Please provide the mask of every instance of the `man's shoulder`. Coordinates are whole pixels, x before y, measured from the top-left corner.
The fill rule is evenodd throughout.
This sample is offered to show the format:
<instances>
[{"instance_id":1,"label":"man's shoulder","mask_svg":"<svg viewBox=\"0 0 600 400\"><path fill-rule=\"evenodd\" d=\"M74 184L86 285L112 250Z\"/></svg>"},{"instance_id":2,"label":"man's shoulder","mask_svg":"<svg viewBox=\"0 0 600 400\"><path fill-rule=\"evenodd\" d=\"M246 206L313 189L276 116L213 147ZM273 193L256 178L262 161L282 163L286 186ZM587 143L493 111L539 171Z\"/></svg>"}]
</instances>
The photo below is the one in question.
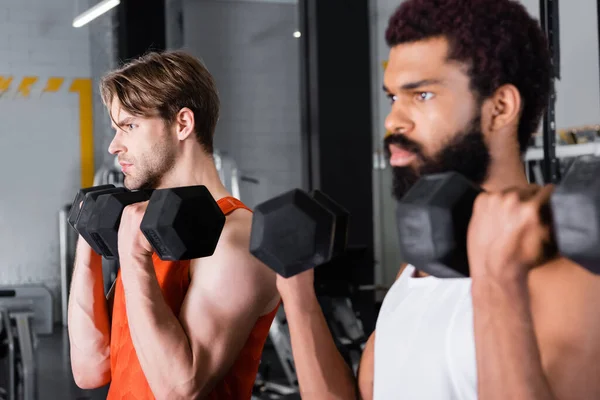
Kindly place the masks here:
<instances>
[{"instance_id":1,"label":"man's shoulder","mask_svg":"<svg viewBox=\"0 0 600 400\"><path fill-rule=\"evenodd\" d=\"M582 341L587 341L600 335L600 276L593 274L582 267L564 258L558 258L534 270L530 274L529 282L532 312L536 328L544 337L544 339L555 343L572 344ZM600 341L597 347L600 351Z\"/></svg>"},{"instance_id":2,"label":"man's shoulder","mask_svg":"<svg viewBox=\"0 0 600 400\"><path fill-rule=\"evenodd\" d=\"M252 219L252 213L245 209L239 208L228 214L227 218L214 253L210 257L192 260L191 265L192 280L202 280L206 283L210 282L225 291L231 288L242 292L246 288L252 291L257 296L263 299L258 302L272 303L271 299L277 296L276 281L275 273L250 253L250 239Z\"/></svg>"},{"instance_id":3,"label":"man's shoulder","mask_svg":"<svg viewBox=\"0 0 600 400\"><path fill-rule=\"evenodd\" d=\"M244 262L252 262L256 260L249 251L253 213L246 209L238 208L227 214L227 218L218 241L216 252L223 256L227 256L229 253L233 253Z\"/></svg>"},{"instance_id":4,"label":"man's shoulder","mask_svg":"<svg viewBox=\"0 0 600 400\"><path fill-rule=\"evenodd\" d=\"M558 258L532 271L529 280L532 314L542 358L547 373L551 381L559 382L557 389L561 394L563 390L569 391L575 381L588 385L597 380L597 372L593 369L600 354L600 343L597 339L600 334L600 276L591 273L580 266L564 258ZM600 391L600 385L597 381L594 385Z\"/></svg>"}]
</instances>

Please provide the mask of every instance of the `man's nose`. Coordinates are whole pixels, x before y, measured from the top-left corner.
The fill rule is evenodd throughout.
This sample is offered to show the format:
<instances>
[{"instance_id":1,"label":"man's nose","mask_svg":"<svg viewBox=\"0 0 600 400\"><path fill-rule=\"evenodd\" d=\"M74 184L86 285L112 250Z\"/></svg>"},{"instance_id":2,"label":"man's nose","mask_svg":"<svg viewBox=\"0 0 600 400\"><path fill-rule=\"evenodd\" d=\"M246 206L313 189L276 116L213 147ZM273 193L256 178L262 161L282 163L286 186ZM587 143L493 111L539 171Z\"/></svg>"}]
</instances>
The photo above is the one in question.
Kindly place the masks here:
<instances>
[{"instance_id":1,"label":"man's nose","mask_svg":"<svg viewBox=\"0 0 600 400\"><path fill-rule=\"evenodd\" d=\"M414 123L401 109L399 104L394 104L391 109L385 120L385 127L388 132L392 134L396 134L401 133L406 135L411 132L414 128Z\"/></svg>"}]
</instances>

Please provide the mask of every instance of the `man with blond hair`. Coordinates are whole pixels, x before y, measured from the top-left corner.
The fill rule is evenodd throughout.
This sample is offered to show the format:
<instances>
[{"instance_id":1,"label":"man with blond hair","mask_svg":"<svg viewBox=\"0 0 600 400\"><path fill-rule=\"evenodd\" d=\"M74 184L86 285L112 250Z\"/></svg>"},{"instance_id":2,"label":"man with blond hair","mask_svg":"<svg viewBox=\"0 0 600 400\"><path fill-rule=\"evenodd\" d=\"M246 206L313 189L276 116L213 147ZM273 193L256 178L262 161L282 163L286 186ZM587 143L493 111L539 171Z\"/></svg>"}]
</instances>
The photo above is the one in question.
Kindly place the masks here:
<instances>
[{"instance_id":1,"label":"man with blond hair","mask_svg":"<svg viewBox=\"0 0 600 400\"><path fill-rule=\"evenodd\" d=\"M96 388L110 383L108 399L194 398L225 399L250 399L264 343L280 301L273 272L248 253L252 214L246 206L228 192L221 182L212 157L213 137L219 114L219 100L213 77L197 59L181 51L148 54L105 76L101 82L101 94L116 132L108 151L117 157L125 177L124 184L130 190L205 185L226 215L226 222L214 254L205 258L186 261L161 261L139 229L148 202L134 204L125 208L120 224L118 240L120 271L108 296L104 295L101 257L83 240L78 241L68 310L71 359L75 382L82 388Z\"/></svg>"}]
</instances>

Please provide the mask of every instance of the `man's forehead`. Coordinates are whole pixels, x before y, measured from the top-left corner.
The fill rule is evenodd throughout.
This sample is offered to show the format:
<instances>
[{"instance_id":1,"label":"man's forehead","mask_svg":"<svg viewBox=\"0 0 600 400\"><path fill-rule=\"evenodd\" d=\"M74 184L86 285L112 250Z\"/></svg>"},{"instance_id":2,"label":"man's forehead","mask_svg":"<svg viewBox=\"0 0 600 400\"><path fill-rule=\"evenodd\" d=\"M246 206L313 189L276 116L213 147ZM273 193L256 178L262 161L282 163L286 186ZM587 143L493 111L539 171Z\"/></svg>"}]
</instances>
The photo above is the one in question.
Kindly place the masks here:
<instances>
[{"instance_id":1,"label":"man's forehead","mask_svg":"<svg viewBox=\"0 0 600 400\"><path fill-rule=\"evenodd\" d=\"M115 123L119 123L127 118L129 118L134 117L123 108L118 100L117 101L116 99L112 101L110 109L112 123L113 127L115 127Z\"/></svg>"},{"instance_id":2,"label":"man's forehead","mask_svg":"<svg viewBox=\"0 0 600 400\"><path fill-rule=\"evenodd\" d=\"M448 42L443 38L434 38L415 42L399 44L391 48L389 54L389 58L384 75L384 85L390 87L398 87L411 82L417 82L423 80L432 80L445 81L449 78L455 77L457 71L460 75L460 69L456 63L449 62L448 57Z\"/></svg>"},{"instance_id":3,"label":"man's forehead","mask_svg":"<svg viewBox=\"0 0 600 400\"><path fill-rule=\"evenodd\" d=\"M117 117L119 117L123 118L129 116L131 116L122 106L118 99L114 99L111 104L110 110L113 117L113 118L117 119Z\"/></svg>"},{"instance_id":4,"label":"man's forehead","mask_svg":"<svg viewBox=\"0 0 600 400\"><path fill-rule=\"evenodd\" d=\"M441 65L446 63L448 55L449 47L448 41L444 38L436 37L417 41L399 44L394 46L390 49L390 63L396 63L397 61L401 61L405 63L415 62L419 63L434 62Z\"/></svg>"}]
</instances>

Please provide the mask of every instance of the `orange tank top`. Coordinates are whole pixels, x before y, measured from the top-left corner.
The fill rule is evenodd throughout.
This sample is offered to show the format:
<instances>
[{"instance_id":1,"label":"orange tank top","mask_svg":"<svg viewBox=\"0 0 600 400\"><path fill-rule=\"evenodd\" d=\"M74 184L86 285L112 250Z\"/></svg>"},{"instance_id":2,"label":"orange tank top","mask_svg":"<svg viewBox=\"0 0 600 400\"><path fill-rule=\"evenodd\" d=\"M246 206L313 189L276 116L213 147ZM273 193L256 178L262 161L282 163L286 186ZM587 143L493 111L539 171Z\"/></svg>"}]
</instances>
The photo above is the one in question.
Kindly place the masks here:
<instances>
[{"instance_id":1,"label":"orange tank top","mask_svg":"<svg viewBox=\"0 0 600 400\"><path fill-rule=\"evenodd\" d=\"M111 333L110 357L111 363L111 382L107 400L117 399L145 400L155 398L152 393L135 352L128 325L124 294L121 276L119 271L115 283ZM264 345L271 325L279 305L272 312L259 318L245 344L233 365L223 379L216 386L206 399L228 400L250 399L257 373ZM157 279L164 297L174 314L178 315L190 283L189 261L162 261L157 255L153 253L153 261ZM239 208L249 209L240 201L232 197L226 197L217 201L225 216Z\"/></svg>"}]
</instances>

